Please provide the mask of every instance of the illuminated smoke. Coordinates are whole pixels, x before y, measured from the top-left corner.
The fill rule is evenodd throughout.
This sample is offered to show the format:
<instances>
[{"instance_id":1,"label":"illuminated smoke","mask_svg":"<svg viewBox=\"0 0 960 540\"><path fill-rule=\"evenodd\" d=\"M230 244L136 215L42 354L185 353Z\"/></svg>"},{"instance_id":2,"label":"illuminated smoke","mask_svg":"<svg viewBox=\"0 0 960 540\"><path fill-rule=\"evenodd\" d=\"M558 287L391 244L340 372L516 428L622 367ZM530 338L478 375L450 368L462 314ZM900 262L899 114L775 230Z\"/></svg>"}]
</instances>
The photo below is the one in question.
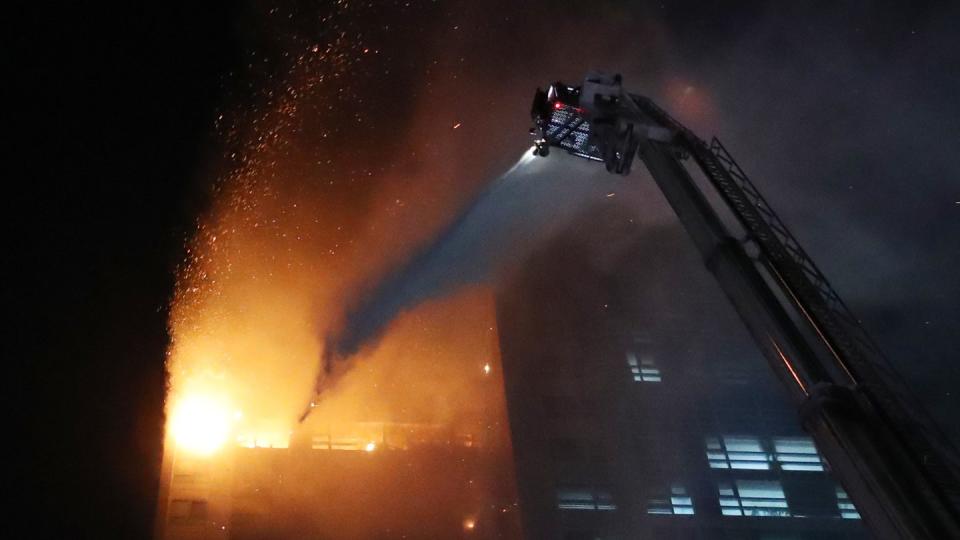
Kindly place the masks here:
<instances>
[{"instance_id":1,"label":"illuminated smoke","mask_svg":"<svg viewBox=\"0 0 960 540\"><path fill-rule=\"evenodd\" d=\"M363 422L415 422L483 435L490 446L509 445L503 407L490 291L467 287L398 319L377 350L368 352L314 412L310 423L298 427L295 422L314 383L325 330L341 317L344 296L417 245L477 183L476 178L453 182L455 160L434 158L437 106L430 104L433 115L417 114L408 125L393 125L407 153L394 155L369 133L377 120L393 122L393 117L371 115L363 82L383 76L371 66L385 66L383 49L361 38L344 19L324 19L326 42L285 35L269 57L257 48L249 60L275 67L265 75L240 74L254 80L248 92L231 98L235 110L225 110L216 123L225 150L222 162L210 166L220 170L209 207L200 218L179 273L169 321L172 340L169 352L168 433L178 447L208 455L227 445L285 446L294 430ZM297 21L271 9L272 21ZM463 133L472 128L468 122L454 128L452 122L444 127Z\"/></svg>"},{"instance_id":2,"label":"illuminated smoke","mask_svg":"<svg viewBox=\"0 0 960 540\"><path fill-rule=\"evenodd\" d=\"M342 12L322 17L331 30L327 41L313 41L276 31L290 41L271 57L255 49L250 52L250 66L270 66L266 73L247 73L252 91L236 97L235 110L224 110L215 123L223 145L222 173L214 184L210 209L199 219L196 233L187 246L187 257L179 269L170 318L169 387L167 406L171 432L183 446L215 447L199 435L218 425L213 414L199 415L209 420L206 424L186 424L182 419L195 417L196 404L215 402L248 415L231 427L231 438L240 429L277 434L289 431L285 419L293 405L284 399L283 388L295 388L313 376L307 359L319 353L311 334L316 317L315 303L330 286L325 246L338 242L328 220L317 218L326 215L315 191L304 190L290 169L306 166L296 144L303 139L301 125L319 99L339 107L356 97L349 86L337 81L363 57L363 43L347 34Z\"/></svg>"},{"instance_id":3,"label":"illuminated smoke","mask_svg":"<svg viewBox=\"0 0 960 540\"><path fill-rule=\"evenodd\" d=\"M569 166L575 158L560 155L548 160L535 158L529 150L509 171L491 184L445 229L407 262L384 276L348 313L340 332L329 335L324 348L325 372L335 369L331 362L354 355L364 346L377 340L396 316L431 298L447 294L463 286L486 282L511 263L521 261L531 249L569 222L581 209L604 199L618 183L614 176L599 177L561 171L555 164L559 161Z\"/></svg>"}]
</instances>

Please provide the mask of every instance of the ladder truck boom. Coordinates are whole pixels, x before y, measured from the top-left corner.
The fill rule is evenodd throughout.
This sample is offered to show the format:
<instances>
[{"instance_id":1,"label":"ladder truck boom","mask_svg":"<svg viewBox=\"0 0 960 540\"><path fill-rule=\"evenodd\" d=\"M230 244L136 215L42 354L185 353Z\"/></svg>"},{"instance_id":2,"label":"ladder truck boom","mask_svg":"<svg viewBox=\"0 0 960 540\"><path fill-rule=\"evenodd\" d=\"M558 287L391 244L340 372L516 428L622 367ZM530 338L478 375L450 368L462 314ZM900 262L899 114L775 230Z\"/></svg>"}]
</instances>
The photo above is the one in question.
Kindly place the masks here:
<instances>
[{"instance_id":1,"label":"ladder truck boom","mask_svg":"<svg viewBox=\"0 0 960 540\"><path fill-rule=\"evenodd\" d=\"M648 98L623 91L621 76L590 73L578 88L558 82L536 92L532 106L534 155L546 156L552 147L589 160L603 162L610 173L628 175L636 155L641 159L778 378L784 383L797 407L803 427L811 434L836 476L858 508L871 532L880 539L933 539L960 538L960 459L954 447L920 406L883 354L779 217L716 137L707 144ZM724 221L684 163L692 163L702 172L706 187L715 191L733 220Z\"/></svg>"}]
</instances>

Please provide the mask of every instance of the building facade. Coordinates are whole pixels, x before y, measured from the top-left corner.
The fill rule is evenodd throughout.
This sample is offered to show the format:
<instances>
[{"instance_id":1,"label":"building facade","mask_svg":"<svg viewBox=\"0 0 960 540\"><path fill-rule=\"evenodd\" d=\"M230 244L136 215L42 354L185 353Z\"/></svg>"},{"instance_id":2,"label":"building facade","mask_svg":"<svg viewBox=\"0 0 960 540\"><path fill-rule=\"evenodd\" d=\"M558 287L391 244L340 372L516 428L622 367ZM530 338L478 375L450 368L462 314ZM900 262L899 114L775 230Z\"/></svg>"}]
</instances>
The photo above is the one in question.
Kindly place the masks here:
<instances>
[{"instance_id":1,"label":"building facade","mask_svg":"<svg viewBox=\"0 0 960 540\"><path fill-rule=\"evenodd\" d=\"M527 538L572 539L616 539L637 538L779 540L867 538L856 510L834 479L809 436L803 433L782 389L678 226L640 226L628 210L607 208L589 214L520 266L497 292L497 318L524 533Z\"/></svg>"},{"instance_id":2,"label":"building facade","mask_svg":"<svg viewBox=\"0 0 960 540\"><path fill-rule=\"evenodd\" d=\"M802 431L782 389L681 230L675 226L641 224L624 208L610 206L589 213L514 269L495 293L495 342L489 364L478 365L476 376L502 403L457 426L425 423L369 421L331 425L313 420L292 434L241 434L213 455L192 455L169 442L164 456L156 537L187 539L216 538L519 538L555 540L605 539L790 540L868 538L856 509L833 478L811 439ZM510 433L498 428L508 420Z\"/></svg>"},{"instance_id":3,"label":"building facade","mask_svg":"<svg viewBox=\"0 0 960 540\"><path fill-rule=\"evenodd\" d=\"M261 444L247 440L208 456L197 456L169 447L163 473L157 537L171 539L314 539L475 538L519 538L520 531L509 455L492 449L472 433L457 433L438 425L383 423L360 423L333 430L311 430L296 434L288 441Z\"/></svg>"},{"instance_id":4,"label":"building facade","mask_svg":"<svg viewBox=\"0 0 960 540\"><path fill-rule=\"evenodd\" d=\"M277 402L300 404L295 398L283 401L285 386L264 387L255 395L226 376L213 379L216 385L173 388L173 401L161 477L156 537L167 539L416 539L420 538L515 539L521 536L502 377L498 354L493 301L489 291L477 290L422 311L394 328L369 354L355 361L338 386L315 403L311 414L302 423L296 420L302 409L269 408ZM234 393L217 402L215 390Z\"/></svg>"}]
</instances>

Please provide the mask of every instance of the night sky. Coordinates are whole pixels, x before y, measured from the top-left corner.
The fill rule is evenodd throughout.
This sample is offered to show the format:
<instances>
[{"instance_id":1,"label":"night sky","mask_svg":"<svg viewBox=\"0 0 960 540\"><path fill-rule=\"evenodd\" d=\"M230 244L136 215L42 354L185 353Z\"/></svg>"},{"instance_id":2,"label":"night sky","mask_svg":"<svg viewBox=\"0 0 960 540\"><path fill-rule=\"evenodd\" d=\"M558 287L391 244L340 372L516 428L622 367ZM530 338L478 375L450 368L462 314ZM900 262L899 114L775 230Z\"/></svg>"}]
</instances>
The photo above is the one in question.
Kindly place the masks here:
<instances>
[{"instance_id":1,"label":"night sky","mask_svg":"<svg viewBox=\"0 0 960 540\"><path fill-rule=\"evenodd\" d=\"M16 92L6 102L15 167L8 171L7 265L21 275L4 288L14 318L6 332L16 375L7 382L20 395L13 408L28 437L13 441L15 479L29 488L20 502L44 517L31 523L37 536L136 538L150 536L161 452L167 312L188 240L217 194L217 179L227 177L257 118L295 72L298 82L329 69L330 76L315 88L297 87L306 105L283 126L293 142L276 156L290 156L286 181L329 186L323 193L346 236L318 240L317 251L331 250L373 221L396 225L399 240L389 260L400 260L528 147L528 111L533 89L560 78L575 83L590 67L622 72L630 90L648 95L704 137L718 134L955 441L960 439L956 336L960 330L960 167L954 146L960 138L960 7L865 2L773 3L668 2L422 2L369 3L250 2L134 8L82 7L51 11L12 8L14 68L7 70ZM336 67L295 61L289 53L338 40L344 56ZM409 194L412 202L384 209L383 192ZM395 186L400 173L412 179L409 186Z\"/></svg>"}]
</instances>

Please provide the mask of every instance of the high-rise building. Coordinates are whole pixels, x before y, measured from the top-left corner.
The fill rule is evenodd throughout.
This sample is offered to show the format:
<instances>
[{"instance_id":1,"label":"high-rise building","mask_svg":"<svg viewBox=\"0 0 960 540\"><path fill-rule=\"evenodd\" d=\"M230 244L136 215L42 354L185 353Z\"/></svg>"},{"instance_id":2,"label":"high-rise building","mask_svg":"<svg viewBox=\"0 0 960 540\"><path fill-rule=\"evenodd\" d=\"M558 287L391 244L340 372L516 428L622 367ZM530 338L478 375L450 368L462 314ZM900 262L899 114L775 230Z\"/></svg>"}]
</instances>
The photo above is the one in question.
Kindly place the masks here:
<instances>
[{"instance_id":1,"label":"high-rise building","mask_svg":"<svg viewBox=\"0 0 960 540\"><path fill-rule=\"evenodd\" d=\"M488 303L491 342L474 374L490 397L477 416L446 423L424 423L395 410L393 418L328 425L314 419L293 434L234 431L229 443L212 455L192 455L170 442L165 453L158 520L159 538L519 538L537 540L658 538L756 540L854 539L867 537L855 507L834 479L772 373L679 227L638 222L631 211L612 203L589 213L514 269ZM503 430L505 394L510 436Z\"/></svg>"},{"instance_id":2,"label":"high-rise building","mask_svg":"<svg viewBox=\"0 0 960 540\"><path fill-rule=\"evenodd\" d=\"M497 317L523 527L526 538L562 539L637 538L780 540L863 538L867 536L854 506L833 478L810 437L800 429L797 414L733 311L678 226L639 226L629 212L609 205L586 216L519 267L497 293Z\"/></svg>"}]
</instances>

